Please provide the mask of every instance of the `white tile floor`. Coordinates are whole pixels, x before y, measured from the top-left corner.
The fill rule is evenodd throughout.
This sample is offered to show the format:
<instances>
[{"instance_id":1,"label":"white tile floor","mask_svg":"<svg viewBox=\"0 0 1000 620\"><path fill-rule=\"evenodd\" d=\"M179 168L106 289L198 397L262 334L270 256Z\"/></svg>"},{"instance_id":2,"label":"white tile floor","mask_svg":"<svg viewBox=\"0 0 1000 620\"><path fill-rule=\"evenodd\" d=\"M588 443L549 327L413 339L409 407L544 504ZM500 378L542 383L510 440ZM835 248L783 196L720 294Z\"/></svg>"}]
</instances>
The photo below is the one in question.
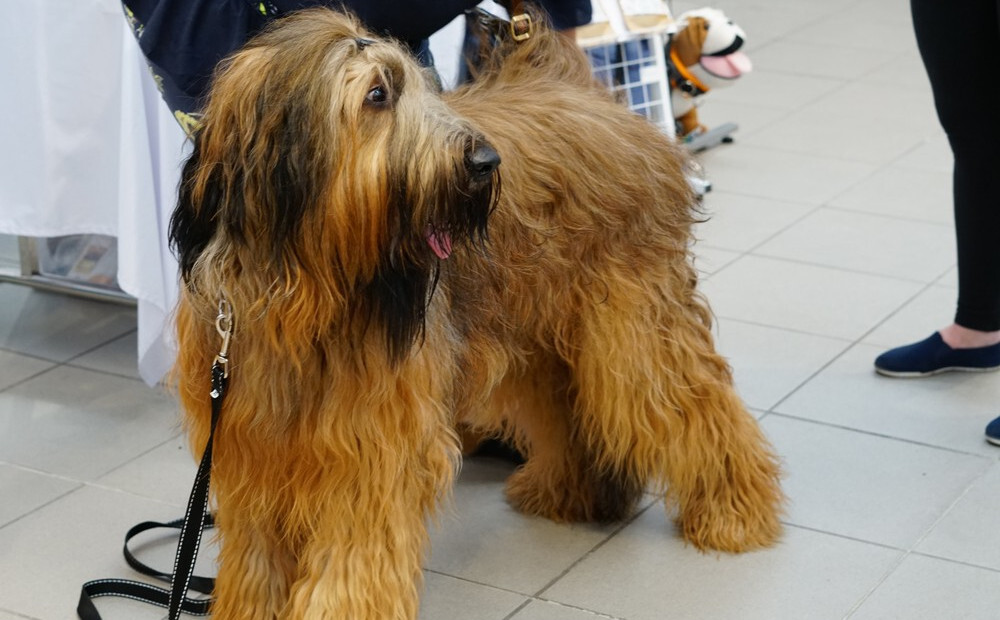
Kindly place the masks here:
<instances>
[{"instance_id":1,"label":"white tile floor","mask_svg":"<svg viewBox=\"0 0 1000 620\"><path fill-rule=\"evenodd\" d=\"M703 121L740 123L737 141L701 157L716 187L704 204L712 220L699 227L699 264L706 273L704 287L718 316L719 347L731 359L739 388L783 458L790 501L784 539L775 549L739 556L703 555L680 542L659 503L647 503L634 520L617 527L562 526L516 514L503 502L500 488L511 466L490 459L467 463L455 493L455 508L434 537L421 618L428 620L740 619L751 620L999 618L1000 606L1000 451L982 441L983 426L1000 411L1000 375L949 375L921 380L888 380L873 374L870 362L883 348L922 338L951 319L955 288L948 154L913 41L906 0L720 0L714 3L746 28L755 72L730 88L713 93L702 109ZM132 359L135 317L131 309L0 284L0 618L73 619L80 584L88 578L131 575L119 556L121 537L133 522L179 515L194 468L180 436L173 399L138 382ZM101 601L107 618L160 619L163 614L126 601ZM0 265L13 265L17 253L7 238L0 245ZM146 551L169 565L170 546L162 542ZM676 2L677 13L699 5Z\"/></svg>"}]
</instances>

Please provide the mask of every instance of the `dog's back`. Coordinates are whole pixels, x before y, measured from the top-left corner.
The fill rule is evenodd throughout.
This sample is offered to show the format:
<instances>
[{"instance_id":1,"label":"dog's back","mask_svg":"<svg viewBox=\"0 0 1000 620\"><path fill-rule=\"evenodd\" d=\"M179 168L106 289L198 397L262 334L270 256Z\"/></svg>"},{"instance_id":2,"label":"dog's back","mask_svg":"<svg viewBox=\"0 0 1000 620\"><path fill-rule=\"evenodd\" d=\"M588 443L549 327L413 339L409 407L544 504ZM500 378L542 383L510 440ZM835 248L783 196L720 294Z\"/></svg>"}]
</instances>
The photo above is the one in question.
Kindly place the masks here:
<instances>
[{"instance_id":1,"label":"dog's back","mask_svg":"<svg viewBox=\"0 0 1000 620\"><path fill-rule=\"evenodd\" d=\"M571 305L580 288L597 285L609 262L630 264L632 269L671 270L659 276L684 289L696 278L689 259L691 227L696 218L696 200L684 175L685 152L644 118L630 111L593 77L586 56L569 37L541 27L527 41L500 40L474 84L444 95L447 103L480 130L502 156L500 205L491 218L490 237L496 250L487 259L471 254L455 257L460 269L472 271L462 289L486 287L470 298L470 304L482 310L481 296L492 294L505 298L499 305L522 310L523 315L506 324L536 326L547 321L534 305L511 297L527 290L544 291L546 295L567 296L554 307ZM503 279L517 273L517 287Z\"/></svg>"}]
</instances>

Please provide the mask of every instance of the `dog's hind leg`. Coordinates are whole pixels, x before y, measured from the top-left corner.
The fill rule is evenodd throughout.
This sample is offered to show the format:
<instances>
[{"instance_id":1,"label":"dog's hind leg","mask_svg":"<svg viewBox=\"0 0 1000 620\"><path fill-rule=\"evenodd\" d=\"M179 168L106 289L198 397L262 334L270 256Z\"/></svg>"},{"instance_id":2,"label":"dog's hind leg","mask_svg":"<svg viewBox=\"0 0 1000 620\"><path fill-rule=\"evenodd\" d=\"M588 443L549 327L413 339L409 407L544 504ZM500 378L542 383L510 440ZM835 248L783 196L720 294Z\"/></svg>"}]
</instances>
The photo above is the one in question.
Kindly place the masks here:
<instances>
[{"instance_id":1,"label":"dog's hind leg","mask_svg":"<svg viewBox=\"0 0 1000 620\"><path fill-rule=\"evenodd\" d=\"M633 271L630 277L608 278L599 298L580 307L577 355L572 362L577 411L591 446L600 451L601 460L639 480L654 482L678 505L678 525L684 537L697 547L737 552L769 545L779 537L781 502L778 462L766 438L735 392L727 362L714 351L707 308L693 290L693 282L668 287L669 275L660 273L636 282Z\"/></svg>"},{"instance_id":2,"label":"dog's hind leg","mask_svg":"<svg viewBox=\"0 0 1000 620\"><path fill-rule=\"evenodd\" d=\"M622 520L632 513L643 491L643 485L623 474L619 470L597 462L583 441L572 413L567 367L553 355L547 356L538 353L534 364L528 370L506 378L494 395L494 406L502 409L506 427L526 458L526 462L508 479L506 493L509 501L522 512L565 522L589 521L606 522Z\"/></svg>"}]
</instances>

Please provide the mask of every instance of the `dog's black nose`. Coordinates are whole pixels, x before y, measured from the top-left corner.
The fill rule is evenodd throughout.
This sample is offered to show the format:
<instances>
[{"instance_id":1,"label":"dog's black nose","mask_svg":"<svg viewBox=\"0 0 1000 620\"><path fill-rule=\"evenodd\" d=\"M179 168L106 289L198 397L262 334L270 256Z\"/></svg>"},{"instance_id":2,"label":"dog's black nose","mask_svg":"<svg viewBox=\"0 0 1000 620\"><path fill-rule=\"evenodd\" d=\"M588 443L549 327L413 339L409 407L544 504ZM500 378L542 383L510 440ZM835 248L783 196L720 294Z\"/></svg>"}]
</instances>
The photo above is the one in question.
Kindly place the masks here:
<instances>
[{"instance_id":1,"label":"dog's black nose","mask_svg":"<svg viewBox=\"0 0 1000 620\"><path fill-rule=\"evenodd\" d=\"M466 155L465 161L468 171L473 175L477 177L483 177L491 175L499 165L501 161L499 154L490 146L485 144L479 144L471 152Z\"/></svg>"}]
</instances>

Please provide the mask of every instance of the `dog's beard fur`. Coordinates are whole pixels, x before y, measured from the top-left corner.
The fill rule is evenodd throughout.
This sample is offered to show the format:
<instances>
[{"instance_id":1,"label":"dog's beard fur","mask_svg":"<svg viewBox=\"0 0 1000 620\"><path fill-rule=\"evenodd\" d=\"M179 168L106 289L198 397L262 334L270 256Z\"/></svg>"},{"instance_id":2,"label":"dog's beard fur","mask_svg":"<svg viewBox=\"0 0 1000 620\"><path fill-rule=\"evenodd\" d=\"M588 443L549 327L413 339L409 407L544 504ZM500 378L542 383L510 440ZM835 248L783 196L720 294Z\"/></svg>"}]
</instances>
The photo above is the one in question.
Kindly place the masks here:
<instances>
[{"instance_id":1,"label":"dog's beard fur","mask_svg":"<svg viewBox=\"0 0 1000 620\"><path fill-rule=\"evenodd\" d=\"M364 334L372 326L382 331L390 357L398 363L423 333L427 307L438 277L439 257L434 253L467 243L484 251L488 217L499 195L499 171L484 175L471 169L470 156L490 148L485 139L444 105L436 95L435 81L410 62L400 62L396 46L357 36L357 25L339 32L320 21L300 20L260 35L220 69L193 152L183 169L178 206L172 217L169 234L186 284L203 296L235 295L232 285L208 273L221 263L258 287L251 306L311 283L318 288L313 304L319 308L301 343L285 328L270 334L283 349L304 347L329 324L346 320L351 333ZM318 75L300 70L304 64L321 69Z\"/></svg>"}]
</instances>

